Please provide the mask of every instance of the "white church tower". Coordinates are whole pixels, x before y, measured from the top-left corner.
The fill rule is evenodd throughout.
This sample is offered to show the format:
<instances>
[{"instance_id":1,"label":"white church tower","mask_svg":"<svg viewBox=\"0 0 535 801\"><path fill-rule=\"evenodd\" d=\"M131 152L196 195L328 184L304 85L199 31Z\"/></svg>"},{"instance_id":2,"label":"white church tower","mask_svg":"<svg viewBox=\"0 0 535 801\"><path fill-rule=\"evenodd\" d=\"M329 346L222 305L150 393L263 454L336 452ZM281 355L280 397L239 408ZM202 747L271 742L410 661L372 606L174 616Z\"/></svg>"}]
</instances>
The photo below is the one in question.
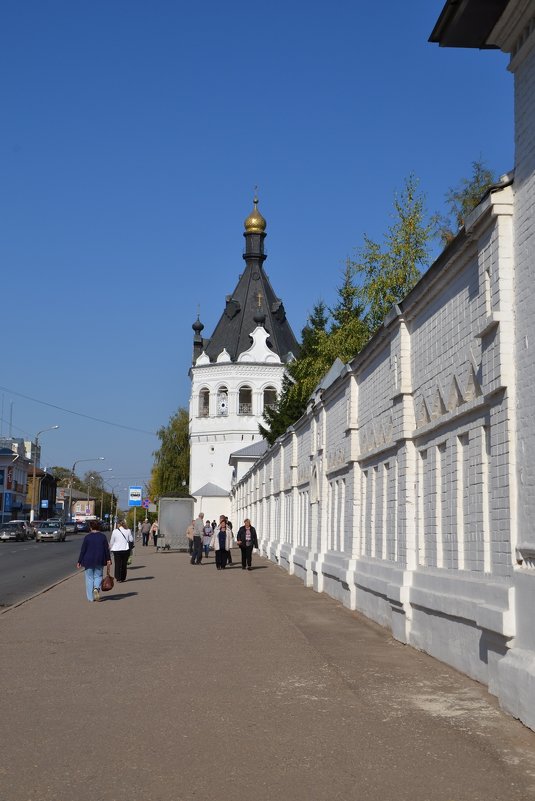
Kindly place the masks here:
<instances>
[{"instance_id":1,"label":"white church tower","mask_svg":"<svg viewBox=\"0 0 535 801\"><path fill-rule=\"evenodd\" d=\"M229 458L243 451L244 463L253 455L260 455L267 446L258 429L265 408L273 403L280 392L286 363L297 355L298 344L287 320L282 302L276 297L263 267L266 256L264 252L266 222L257 207L258 201L255 196L253 210L245 221L245 267L232 294L227 296L224 310L211 337L207 339L201 335L204 327L199 318L193 325L193 362L190 372L192 383L190 403L190 493L196 498L195 513L203 511L208 519L218 519L220 514L230 514L229 493L234 477Z\"/></svg>"}]
</instances>

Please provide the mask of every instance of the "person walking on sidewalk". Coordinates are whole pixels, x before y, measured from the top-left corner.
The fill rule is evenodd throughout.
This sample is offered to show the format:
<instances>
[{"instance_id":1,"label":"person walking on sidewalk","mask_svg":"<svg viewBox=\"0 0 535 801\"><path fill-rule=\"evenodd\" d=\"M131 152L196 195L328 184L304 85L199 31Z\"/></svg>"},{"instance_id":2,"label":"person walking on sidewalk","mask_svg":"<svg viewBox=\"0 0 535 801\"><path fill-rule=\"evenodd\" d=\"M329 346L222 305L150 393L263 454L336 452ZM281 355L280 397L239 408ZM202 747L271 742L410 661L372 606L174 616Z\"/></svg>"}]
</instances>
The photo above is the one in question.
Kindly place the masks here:
<instances>
[{"instance_id":1,"label":"person walking on sidewalk","mask_svg":"<svg viewBox=\"0 0 535 801\"><path fill-rule=\"evenodd\" d=\"M111 566L111 557L108 542L106 537L100 530L100 524L95 519L90 522L90 532L85 536L83 540L77 565L77 570L84 566L85 576L86 595L89 602L100 601L100 592L103 574L103 565Z\"/></svg>"},{"instance_id":2,"label":"person walking on sidewalk","mask_svg":"<svg viewBox=\"0 0 535 801\"><path fill-rule=\"evenodd\" d=\"M150 522L146 518L141 524L139 531L141 535L142 542L142 546L144 547L148 546L149 537L150 529Z\"/></svg>"},{"instance_id":3,"label":"person walking on sidewalk","mask_svg":"<svg viewBox=\"0 0 535 801\"><path fill-rule=\"evenodd\" d=\"M195 520L192 520L190 525L186 528L186 535L188 542L188 552L191 557L193 550L193 546L194 528Z\"/></svg>"},{"instance_id":4,"label":"person walking on sidewalk","mask_svg":"<svg viewBox=\"0 0 535 801\"><path fill-rule=\"evenodd\" d=\"M203 540L203 544L204 556L208 559L210 548L211 540L213 532L211 524L209 520L204 524Z\"/></svg>"},{"instance_id":5,"label":"person walking on sidewalk","mask_svg":"<svg viewBox=\"0 0 535 801\"><path fill-rule=\"evenodd\" d=\"M156 519L156 522L155 520L150 528L150 534L152 537L154 546L157 548L157 544L159 533L159 523Z\"/></svg>"},{"instance_id":6,"label":"person walking on sidewalk","mask_svg":"<svg viewBox=\"0 0 535 801\"><path fill-rule=\"evenodd\" d=\"M244 525L238 530L237 541L241 550L242 564L242 569L252 570L252 556L253 548L258 548L258 543L257 534L255 529L251 524L251 522L248 518L244 520Z\"/></svg>"},{"instance_id":7,"label":"person walking on sidewalk","mask_svg":"<svg viewBox=\"0 0 535 801\"><path fill-rule=\"evenodd\" d=\"M191 564L202 564L202 545L204 530L204 513L200 512L193 525L194 530L193 533L193 550L191 560Z\"/></svg>"},{"instance_id":8,"label":"person walking on sidewalk","mask_svg":"<svg viewBox=\"0 0 535 801\"><path fill-rule=\"evenodd\" d=\"M120 583L125 582L127 575L127 564L133 542L132 531L128 528L125 520L123 520L112 533L109 545L110 549L114 557L114 575L116 580Z\"/></svg>"},{"instance_id":9,"label":"person walking on sidewalk","mask_svg":"<svg viewBox=\"0 0 535 801\"><path fill-rule=\"evenodd\" d=\"M148 546L149 540L149 536L151 529L151 525L148 519L146 519L142 522L140 531L142 538L142 547Z\"/></svg>"},{"instance_id":10,"label":"person walking on sidewalk","mask_svg":"<svg viewBox=\"0 0 535 801\"><path fill-rule=\"evenodd\" d=\"M230 544L227 553L227 562L229 565L233 565L232 556L232 550L234 538L233 534L233 530L231 521L225 516L226 525L230 535Z\"/></svg>"},{"instance_id":11,"label":"person walking on sidewalk","mask_svg":"<svg viewBox=\"0 0 535 801\"><path fill-rule=\"evenodd\" d=\"M227 562L227 556L230 549L230 531L227 527L225 518L223 515L218 526L212 536L211 544L215 552L215 556L216 566L218 570L225 569Z\"/></svg>"}]
</instances>

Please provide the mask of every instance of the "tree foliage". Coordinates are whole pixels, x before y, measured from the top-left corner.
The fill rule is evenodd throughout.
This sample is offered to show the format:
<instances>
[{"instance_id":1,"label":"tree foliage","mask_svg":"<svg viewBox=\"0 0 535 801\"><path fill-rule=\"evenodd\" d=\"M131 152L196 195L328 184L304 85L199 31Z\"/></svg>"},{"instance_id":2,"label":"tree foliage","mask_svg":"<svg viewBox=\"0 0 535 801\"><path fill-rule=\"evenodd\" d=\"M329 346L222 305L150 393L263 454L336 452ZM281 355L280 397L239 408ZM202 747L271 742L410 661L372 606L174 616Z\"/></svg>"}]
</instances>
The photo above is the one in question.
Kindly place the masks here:
<instances>
[{"instance_id":1,"label":"tree foliage","mask_svg":"<svg viewBox=\"0 0 535 801\"><path fill-rule=\"evenodd\" d=\"M112 509L112 492L106 490L105 483L105 479L100 473L92 471L87 471L82 478L72 473L71 469L60 466L49 467L49 472L56 478L58 486L69 488L88 495L95 500L95 512L98 515L102 509L102 515L111 514ZM115 500L113 500L113 506L115 509ZM68 507L68 497L66 504Z\"/></svg>"},{"instance_id":2,"label":"tree foliage","mask_svg":"<svg viewBox=\"0 0 535 801\"><path fill-rule=\"evenodd\" d=\"M394 197L394 219L381 244L366 236L356 261L346 260L342 283L337 290L337 303L328 311L322 300L316 304L302 331L302 347L299 357L288 366L281 393L275 406L264 413L265 426L260 425L260 431L270 444L303 414L311 394L337 358L347 363L358 353L381 324L388 311L406 295L418 280L421 270L428 265L428 246L433 230L432 221L427 221L423 196L418 192L418 183L414 176L409 176L400 195Z\"/></svg>"},{"instance_id":3,"label":"tree foliage","mask_svg":"<svg viewBox=\"0 0 535 801\"><path fill-rule=\"evenodd\" d=\"M161 443L159 449L155 451L153 455L155 459L148 489L149 496L153 499L167 495L179 496L188 494L190 449L189 444L189 418L188 411L184 408L179 408L175 414L170 418L169 423L158 430L157 435Z\"/></svg>"},{"instance_id":4,"label":"tree foliage","mask_svg":"<svg viewBox=\"0 0 535 801\"><path fill-rule=\"evenodd\" d=\"M351 266L347 261L342 285L338 290L338 302L332 310L328 310L323 301L317 302L302 331L302 344L299 357L289 364L283 382L281 392L275 405L264 413L265 426L259 425L260 434L271 444L304 413L309 398L315 388L337 358L347 361L364 345L368 337L368 331L365 323L361 318L361 309L356 290L353 284Z\"/></svg>"},{"instance_id":5,"label":"tree foliage","mask_svg":"<svg viewBox=\"0 0 535 801\"><path fill-rule=\"evenodd\" d=\"M467 216L480 202L482 198L489 188L496 183L496 178L492 171L487 167L484 161L480 159L472 162L472 171L469 177L462 178L456 187L450 188L446 194L446 204L449 210L449 215L437 216L437 233L443 245L449 244L464 225Z\"/></svg>"},{"instance_id":6,"label":"tree foliage","mask_svg":"<svg viewBox=\"0 0 535 801\"><path fill-rule=\"evenodd\" d=\"M359 297L366 311L366 321L371 335L375 333L394 304L398 303L412 288L418 280L422 269L428 267L429 257L429 245L435 226L433 222L427 219L424 198L418 189L418 180L411 174L406 180L402 192L394 196L394 219L385 236L383 245L364 235L364 247L357 251L357 259L352 266L360 280Z\"/></svg>"}]
</instances>

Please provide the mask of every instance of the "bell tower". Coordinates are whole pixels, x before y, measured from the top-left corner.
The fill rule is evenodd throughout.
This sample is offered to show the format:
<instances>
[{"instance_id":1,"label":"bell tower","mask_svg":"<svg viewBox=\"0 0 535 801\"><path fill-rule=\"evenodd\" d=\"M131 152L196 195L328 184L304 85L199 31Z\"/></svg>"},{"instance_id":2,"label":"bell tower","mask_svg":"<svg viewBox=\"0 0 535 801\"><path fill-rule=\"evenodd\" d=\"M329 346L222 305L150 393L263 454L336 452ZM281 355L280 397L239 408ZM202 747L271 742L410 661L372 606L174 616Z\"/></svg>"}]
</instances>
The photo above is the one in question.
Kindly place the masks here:
<instances>
[{"instance_id":1,"label":"bell tower","mask_svg":"<svg viewBox=\"0 0 535 801\"><path fill-rule=\"evenodd\" d=\"M255 195L251 212L244 222L245 249L243 253L245 268L231 294L226 296L222 314L210 338L202 338L204 327L199 318L193 323L193 357L190 375L192 382L190 401L190 492L197 500L195 512L203 511L212 519L230 512L229 492L234 478L229 461L230 455L246 448L265 447L258 428L266 406L273 404L281 390L285 364L298 354L298 345L287 319L282 301L275 295L263 266L267 257L264 248L267 223L258 208L258 199Z\"/></svg>"}]
</instances>

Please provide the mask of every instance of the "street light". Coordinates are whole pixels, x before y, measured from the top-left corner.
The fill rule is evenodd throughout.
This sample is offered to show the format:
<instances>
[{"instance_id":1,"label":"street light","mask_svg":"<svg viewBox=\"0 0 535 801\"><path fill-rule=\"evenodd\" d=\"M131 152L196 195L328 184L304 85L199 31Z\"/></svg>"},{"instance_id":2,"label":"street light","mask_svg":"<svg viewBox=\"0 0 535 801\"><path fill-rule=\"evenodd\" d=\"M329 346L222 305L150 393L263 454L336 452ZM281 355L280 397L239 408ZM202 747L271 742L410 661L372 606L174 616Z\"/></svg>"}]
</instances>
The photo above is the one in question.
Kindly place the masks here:
<instances>
[{"instance_id":1,"label":"street light","mask_svg":"<svg viewBox=\"0 0 535 801\"><path fill-rule=\"evenodd\" d=\"M35 517L36 475L36 465L38 448L39 436L43 433L47 431L58 429L60 425L55 425L42 430L40 430L35 436L32 475L32 498L30 516L30 522L34 521Z\"/></svg>"},{"instance_id":2,"label":"street light","mask_svg":"<svg viewBox=\"0 0 535 801\"><path fill-rule=\"evenodd\" d=\"M89 514L90 494L90 486L96 475L101 475L106 472L112 471L114 468L107 468L106 470L100 471L96 471L89 476L87 484L88 484L87 504L86 507L86 515Z\"/></svg>"},{"instance_id":3,"label":"street light","mask_svg":"<svg viewBox=\"0 0 535 801\"><path fill-rule=\"evenodd\" d=\"M87 461L91 461L104 460L105 457L98 456L100 457L96 457L85 459L80 459L75 461L72 466L70 479L69 484L69 523L72 516L72 487L73 481L75 474L75 468L77 464L83 462Z\"/></svg>"},{"instance_id":4,"label":"street light","mask_svg":"<svg viewBox=\"0 0 535 801\"><path fill-rule=\"evenodd\" d=\"M110 517L110 527L113 531L114 526L113 502L115 498L115 522L117 518L118 502L118 495L115 495L115 490L119 488L121 484L115 484L110 487L112 494L111 500ZM121 489L127 489L125 486Z\"/></svg>"},{"instance_id":5,"label":"street light","mask_svg":"<svg viewBox=\"0 0 535 801\"><path fill-rule=\"evenodd\" d=\"M101 490L100 511L100 518L102 521L103 517L103 509L104 495L106 492L105 485L106 487L104 480L102 486ZM115 477L111 476L113 477L109 477L109 479L115 479Z\"/></svg>"}]
</instances>

